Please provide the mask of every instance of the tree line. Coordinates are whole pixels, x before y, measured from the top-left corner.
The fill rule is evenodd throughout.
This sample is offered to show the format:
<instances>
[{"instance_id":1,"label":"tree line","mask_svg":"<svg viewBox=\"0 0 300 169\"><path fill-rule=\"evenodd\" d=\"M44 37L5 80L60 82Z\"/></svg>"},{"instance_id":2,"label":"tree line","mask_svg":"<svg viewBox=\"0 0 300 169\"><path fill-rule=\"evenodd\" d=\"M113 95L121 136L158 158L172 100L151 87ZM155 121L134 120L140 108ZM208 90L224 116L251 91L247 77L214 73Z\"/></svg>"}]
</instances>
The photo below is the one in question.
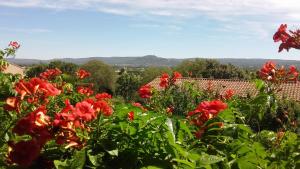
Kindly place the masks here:
<instances>
[{"instance_id":1,"label":"tree line","mask_svg":"<svg viewBox=\"0 0 300 169\"><path fill-rule=\"evenodd\" d=\"M177 71L181 73L183 77L202 78L229 79L243 79L248 80L256 77L256 73L248 70L237 67L231 64L222 64L215 60L209 59L198 59L191 61L185 61L175 67L147 67L138 69L133 67L125 68L114 67L97 60L93 60L81 65L59 61L53 61L48 64L40 64L29 67L26 72L26 77L35 77L47 69L57 68L64 72L65 79L69 82L75 82L74 73L77 69L82 68L92 73L91 76L84 81L86 83L94 83L93 89L97 92L105 92L123 97L127 101L135 100L138 98L136 92L140 86L148 83L163 73L170 73L173 71Z\"/></svg>"}]
</instances>

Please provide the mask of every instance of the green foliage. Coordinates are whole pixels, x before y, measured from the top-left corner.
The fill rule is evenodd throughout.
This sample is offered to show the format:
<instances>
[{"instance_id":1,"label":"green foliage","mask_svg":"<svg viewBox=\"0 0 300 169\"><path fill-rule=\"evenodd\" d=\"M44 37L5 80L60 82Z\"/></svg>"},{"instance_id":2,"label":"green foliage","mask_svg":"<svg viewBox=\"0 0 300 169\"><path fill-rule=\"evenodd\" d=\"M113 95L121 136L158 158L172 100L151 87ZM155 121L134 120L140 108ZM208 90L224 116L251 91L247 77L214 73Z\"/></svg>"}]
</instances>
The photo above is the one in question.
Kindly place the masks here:
<instances>
[{"instance_id":1,"label":"green foliage","mask_svg":"<svg viewBox=\"0 0 300 169\"><path fill-rule=\"evenodd\" d=\"M48 64L41 64L35 65L31 67L27 70L26 71L26 76L30 78L32 77L36 77L40 75L40 73L44 72L47 69L53 69L57 68L61 70L64 74L69 75L70 75L74 76L77 69L78 69L78 65L71 63L64 62L60 61L52 61ZM73 83L74 81L75 80L70 80L70 78L68 82L72 81Z\"/></svg>"},{"instance_id":2,"label":"green foliage","mask_svg":"<svg viewBox=\"0 0 300 169\"><path fill-rule=\"evenodd\" d=\"M163 73L171 73L172 70L170 68L166 67L147 67L141 74L142 79L142 83L143 85L148 83L152 81L154 79L158 77Z\"/></svg>"},{"instance_id":3,"label":"green foliage","mask_svg":"<svg viewBox=\"0 0 300 169\"><path fill-rule=\"evenodd\" d=\"M115 75L114 69L110 66L100 61L96 60L92 60L81 66L84 69L90 72L91 74L91 76L87 78L86 82L90 83L94 83L94 88L96 92L100 92L102 91L110 93L114 93L115 89L116 73Z\"/></svg>"},{"instance_id":4,"label":"green foliage","mask_svg":"<svg viewBox=\"0 0 300 169\"><path fill-rule=\"evenodd\" d=\"M137 96L137 91L141 85L141 76L133 74L134 73L128 73L125 71L119 76L116 82L117 86L116 90L116 94L121 96L127 101L136 100Z\"/></svg>"},{"instance_id":5,"label":"green foliage","mask_svg":"<svg viewBox=\"0 0 300 169\"><path fill-rule=\"evenodd\" d=\"M183 76L187 76L199 78L207 78L226 79L249 79L250 77L245 71L239 68L234 66L231 64L224 65L215 60L201 59L197 59L193 61L184 61L175 68L175 70L179 71Z\"/></svg>"}]
</instances>

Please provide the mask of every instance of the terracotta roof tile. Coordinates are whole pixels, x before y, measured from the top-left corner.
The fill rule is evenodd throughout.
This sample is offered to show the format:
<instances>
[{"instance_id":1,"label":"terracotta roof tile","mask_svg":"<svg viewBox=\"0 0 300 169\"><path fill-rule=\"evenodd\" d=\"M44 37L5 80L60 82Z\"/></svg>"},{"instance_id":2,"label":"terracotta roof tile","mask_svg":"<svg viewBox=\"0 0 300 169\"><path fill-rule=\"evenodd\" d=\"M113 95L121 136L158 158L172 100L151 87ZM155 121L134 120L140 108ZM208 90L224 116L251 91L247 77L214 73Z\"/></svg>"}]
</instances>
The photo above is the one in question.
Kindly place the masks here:
<instances>
[{"instance_id":1,"label":"terracotta roof tile","mask_svg":"<svg viewBox=\"0 0 300 169\"><path fill-rule=\"evenodd\" d=\"M230 89L234 90L235 94L239 96L245 97L248 94L252 95L256 95L258 92L253 82L245 80L221 79L217 79L195 78L181 78L176 81L176 85L180 85L184 82L195 82L201 90L202 89L207 89L207 88L210 82L211 83L214 91L219 91L221 95L222 93L223 95L226 90ZM277 94L280 98L284 98L291 99L296 101L300 101L300 83L285 83L281 85L282 91L278 92ZM152 81L149 84L155 88L159 90L163 89L159 86L160 78L157 78Z\"/></svg>"}]
</instances>

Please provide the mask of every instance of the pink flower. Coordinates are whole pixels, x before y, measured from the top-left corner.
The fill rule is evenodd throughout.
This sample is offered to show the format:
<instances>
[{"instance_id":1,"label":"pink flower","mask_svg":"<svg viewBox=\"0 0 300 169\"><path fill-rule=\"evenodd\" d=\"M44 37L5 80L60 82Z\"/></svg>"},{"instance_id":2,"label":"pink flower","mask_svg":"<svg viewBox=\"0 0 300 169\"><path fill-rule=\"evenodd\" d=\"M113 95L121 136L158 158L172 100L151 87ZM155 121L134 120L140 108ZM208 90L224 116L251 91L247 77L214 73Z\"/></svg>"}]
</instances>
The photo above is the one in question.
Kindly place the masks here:
<instances>
[{"instance_id":1,"label":"pink flower","mask_svg":"<svg viewBox=\"0 0 300 169\"><path fill-rule=\"evenodd\" d=\"M17 49L21 46L20 45L19 43L15 41L11 41L9 44L9 47L10 45L13 49Z\"/></svg>"}]
</instances>

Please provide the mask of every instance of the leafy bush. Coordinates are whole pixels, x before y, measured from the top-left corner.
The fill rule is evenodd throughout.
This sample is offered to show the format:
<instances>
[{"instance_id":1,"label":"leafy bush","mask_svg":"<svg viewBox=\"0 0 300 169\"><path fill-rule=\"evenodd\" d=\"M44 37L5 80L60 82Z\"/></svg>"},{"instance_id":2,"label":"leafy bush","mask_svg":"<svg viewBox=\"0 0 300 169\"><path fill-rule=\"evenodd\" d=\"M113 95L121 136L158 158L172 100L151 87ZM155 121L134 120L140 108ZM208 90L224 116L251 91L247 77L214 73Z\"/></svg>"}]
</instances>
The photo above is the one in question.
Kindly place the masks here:
<instances>
[{"instance_id":1,"label":"leafy bush","mask_svg":"<svg viewBox=\"0 0 300 169\"><path fill-rule=\"evenodd\" d=\"M288 70L276 67L275 63L267 62L259 72L261 80L256 81L259 93L249 98L240 98L229 90L223 95L209 91L211 89L198 90L191 82L178 86L176 82L182 75L175 71L171 76L165 72L160 79L160 90L155 90L149 85L142 86L138 91L145 104L137 103L124 103L119 98L115 99L108 93L94 93L92 84L82 86L86 80L93 80L93 76L103 72L89 72L81 68L74 73L77 82L66 83L62 71L56 68L46 70L37 77L20 79L11 75L2 73L0 77L6 99L1 101L0 116L2 118L0 136L0 165L4 168L26 167L31 168L248 168L291 168L295 169L300 167L300 135L296 133L299 121L299 104L288 100L279 100L275 95L280 89L280 84L289 81L297 81L299 73L293 65ZM14 42L9 50L0 51L4 55L14 53L18 46ZM98 64L88 63L94 65L96 71ZM275 38L281 37L278 32ZM105 75L109 74L104 70Z\"/></svg>"}]
</instances>

